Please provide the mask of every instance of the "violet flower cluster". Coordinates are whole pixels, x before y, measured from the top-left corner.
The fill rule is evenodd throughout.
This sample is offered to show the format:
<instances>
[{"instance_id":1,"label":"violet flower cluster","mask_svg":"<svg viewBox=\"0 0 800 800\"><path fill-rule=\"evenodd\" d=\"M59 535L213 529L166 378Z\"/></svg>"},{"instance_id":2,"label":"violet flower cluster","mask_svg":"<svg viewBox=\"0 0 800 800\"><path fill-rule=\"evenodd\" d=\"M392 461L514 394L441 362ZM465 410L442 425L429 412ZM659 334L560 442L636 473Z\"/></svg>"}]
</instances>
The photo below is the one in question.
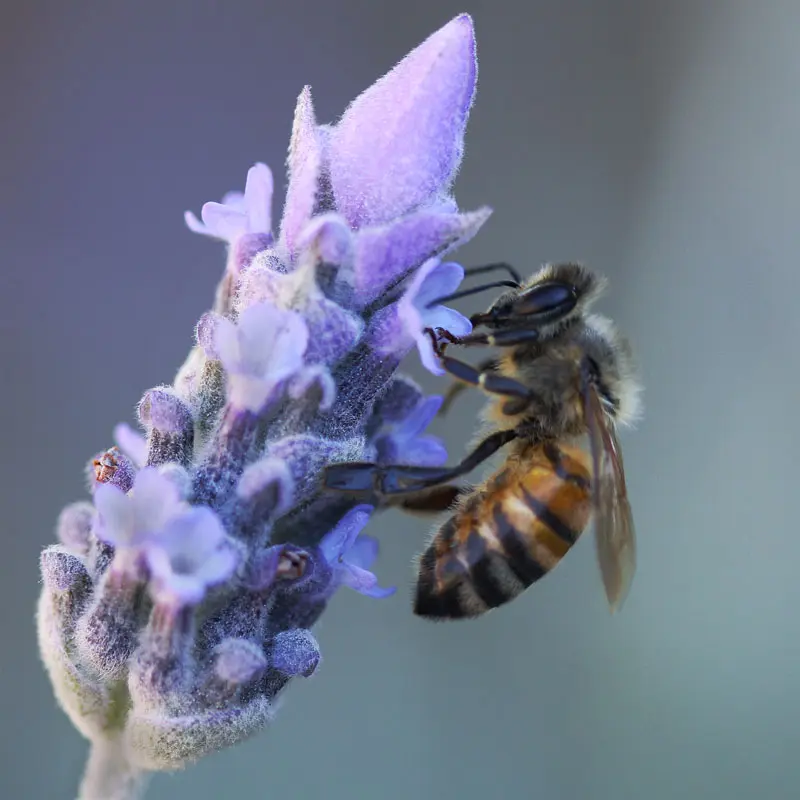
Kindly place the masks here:
<instances>
[{"instance_id":1,"label":"violet flower cluster","mask_svg":"<svg viewBox=\"0 0 800 800\"><path fill-rule=\"evenodd\" d=\"M227 265L212 307L197 323L196 344L172 384L147 390L136 410L144 435L123 424L115 429L116 446L94 458L89 468L92 500L67 506L57 523L59 543L43 551L38 630L42 656L61 706L92 746L81 798L129 798L141 793L146 773L179 768L254 734L271 720L278 695L293 677L313 675L321 656L311 629L340 586L377 598L391 594L370 570L379 549L375 540L361 533L375 509L320 490L321 468L339 460L374 460L438 466L448 457L440 440L423 433L441 404L396 370L415 346L429 371L441 373L424 328L442 326L459 335L470 331L468 319L432 301L455 290L463 277L462 267L441 258L474 235L491 212L460 213L449 191L462 156L464 132L476 85L475 41L471 18L462 14L435 33L354 101L335 126L317 124L308 86L298 96L288 157L289 182L279 230L272 232L272 171L262 162L249 169L243 193L233 192L185 216L189 229L228 243Z\"/></svg>"}]
</instances>

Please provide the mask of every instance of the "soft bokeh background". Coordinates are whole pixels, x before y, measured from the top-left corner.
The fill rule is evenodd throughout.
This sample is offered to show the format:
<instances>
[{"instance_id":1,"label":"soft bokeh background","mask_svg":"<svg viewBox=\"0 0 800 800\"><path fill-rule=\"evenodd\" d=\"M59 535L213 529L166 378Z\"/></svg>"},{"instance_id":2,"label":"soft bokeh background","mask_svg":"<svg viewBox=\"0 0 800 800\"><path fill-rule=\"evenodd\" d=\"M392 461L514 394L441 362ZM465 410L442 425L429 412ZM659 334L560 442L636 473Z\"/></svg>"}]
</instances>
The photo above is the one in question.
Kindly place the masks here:
<instances>
[{"instance_id":1,"label":"soft bokeh background","mask_svg":"<svg viewBox=\"0 0 800 800\"><path fill-rule=\"evenodd\" d=\"M381 520L381 578L404 589L385 603L342 591L317 629L326 661L314 680L293 684L274 729L175 777L156 777L150 798L536 798L550 799L792 798L800 796L797 480L800 211L799 5L795 2L550 0L385 3L374 0L59 2L16 0L0 9L0 275L2 490L0 697L0 798L73 798L87 747L56 706L36 652L32 616L38 588L37 559L63 503L82 497L84 459L109 444L112 425L130 414L143 389L172 378L223 265L222 248L183 229L182 212L243 184L246 169L257 159L273 165L280 184L295 95L312 83L320 120L331 120L363 89L433 30L464 9L475 14L481 63L480 86L456 193L464 209L491 203L496 215L460 258L467 265L506 257L528 270L547 259L582 259L610 275L613 288L603 306L634 338L646 378L647 419L623 441L640 537L639 573L624 614L608 617L588 536L556 573L508 607L478 622L433 627L409 613L410 560L426 536L426 523L390 513ZM481 401L471 395L437 426L459 456Z\"/></svg>"}]
</instances>

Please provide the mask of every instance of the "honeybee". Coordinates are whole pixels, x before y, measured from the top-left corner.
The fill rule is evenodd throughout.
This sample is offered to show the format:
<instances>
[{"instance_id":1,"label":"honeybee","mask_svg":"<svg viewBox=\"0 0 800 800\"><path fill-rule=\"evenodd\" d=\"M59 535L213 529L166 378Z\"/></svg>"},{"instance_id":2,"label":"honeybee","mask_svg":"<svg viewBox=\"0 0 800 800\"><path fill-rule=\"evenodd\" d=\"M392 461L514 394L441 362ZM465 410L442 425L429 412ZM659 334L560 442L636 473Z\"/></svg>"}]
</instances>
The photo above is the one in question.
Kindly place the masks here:
<instances>
[{"instance_id":1,"label":"honeybee","mask_svg":"<svg viewBox=\"0 0 800 800\"><path fill-rule=\"evenodd\" d=\"M324 486L382 505L401 505L410 510L452 510L450 518L437 530L419 559L414 605L416 615L434 619L473 618L508 602L553 569L576 543L593 513L597 558L610 611L619 610L629 590L636 564L635 533L616 428L638 418L640 390L630 347L609 319L587 312L606 286L603 278L579 264L565 263L545 266L525 283L508 264L487 265L475 271L506 268L514 280L491 283L509 288L485 312L472 316L473 332L460 338L443 329L428 331L443 368L460 382L480 388L491 397L485 415L493 431L457 466L436 468L351 462L328 466ZM473 489L454 489L451 483L506 446L506 461L493 475ZM500 354L476 368L446 353L449 346L499 348ZM437 304L480 290L486 286L436 299ZM588 439L588 450L579 444Z\"/></svg>"}]
</instances>

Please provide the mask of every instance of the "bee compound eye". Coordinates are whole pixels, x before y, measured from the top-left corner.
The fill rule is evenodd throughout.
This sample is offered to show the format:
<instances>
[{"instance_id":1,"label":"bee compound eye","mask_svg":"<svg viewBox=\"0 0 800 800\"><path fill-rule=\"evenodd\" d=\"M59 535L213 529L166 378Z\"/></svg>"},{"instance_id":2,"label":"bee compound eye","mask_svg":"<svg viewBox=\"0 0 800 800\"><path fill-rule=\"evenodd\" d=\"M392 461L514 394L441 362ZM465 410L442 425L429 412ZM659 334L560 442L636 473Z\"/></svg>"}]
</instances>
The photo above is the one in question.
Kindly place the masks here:
<instances>
[{"instance_id":1,"label":"bee compound eye","mask_svg":"<svg viewBox=\"0 0 800 800\"><path fill-rule=\"evenodd\" d=\"M573 285L557 281L546 281L532 287L521 295L513 305L513 314L526 316L533 315L557 318L567 314L574 309L577 303L577 291Z\"/></svg>"}]
</instances>

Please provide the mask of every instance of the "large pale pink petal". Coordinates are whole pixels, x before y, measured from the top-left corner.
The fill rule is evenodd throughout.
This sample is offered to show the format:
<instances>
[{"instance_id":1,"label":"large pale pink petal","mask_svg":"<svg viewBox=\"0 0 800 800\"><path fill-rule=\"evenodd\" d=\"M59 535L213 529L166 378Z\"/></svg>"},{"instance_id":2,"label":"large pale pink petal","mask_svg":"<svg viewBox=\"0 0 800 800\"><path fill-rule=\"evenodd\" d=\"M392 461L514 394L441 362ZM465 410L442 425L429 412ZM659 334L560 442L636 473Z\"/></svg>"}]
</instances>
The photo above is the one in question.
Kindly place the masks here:
<instances>
[{"instance_id":1,"label":"large pale pink petal","mask_svg":"<svg viewBox=\"0 0 800 800\"><path fill-rule=\"evenodd\" d=\"M475 91L477 74L476 49L472 19L463 13L429 37L383 77L353 101L331 133L329 154L331 180L337 208L355 227L386 222L428 202L447 190L462 159L464 131Z\"/></svg>"}]
</instances>

